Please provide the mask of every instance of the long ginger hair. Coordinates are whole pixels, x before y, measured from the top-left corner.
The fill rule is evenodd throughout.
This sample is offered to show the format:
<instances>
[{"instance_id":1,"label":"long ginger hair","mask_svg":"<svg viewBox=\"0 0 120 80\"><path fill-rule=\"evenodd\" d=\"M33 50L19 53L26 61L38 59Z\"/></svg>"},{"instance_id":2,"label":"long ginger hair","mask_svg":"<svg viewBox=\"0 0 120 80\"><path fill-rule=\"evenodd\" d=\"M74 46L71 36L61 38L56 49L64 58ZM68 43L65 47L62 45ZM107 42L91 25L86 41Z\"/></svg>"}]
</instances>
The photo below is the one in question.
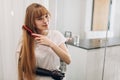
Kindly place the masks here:
<instances>
[{"instance_id":1,"label":"long ginger hair","mask_svg":"<svg viewBox=\"0 0 120 80\"><path fill-rule=\"evenodd\" d=\"M35 68L36 62L34 50L34 39L27 31L23 29L22 44L20 53L18 63L18 76L19 80L24 80L25 77L27 80L34 80L35 72ZM36 32L35 23L35 19L47 14L47 15L51 15L50 14L47 9L43 6L37 3L32 3L34 4L29 5L26 10L25 21L24 25L28 25L26 26L28 27L34 32Z\"/></svg>"}]
</instances>

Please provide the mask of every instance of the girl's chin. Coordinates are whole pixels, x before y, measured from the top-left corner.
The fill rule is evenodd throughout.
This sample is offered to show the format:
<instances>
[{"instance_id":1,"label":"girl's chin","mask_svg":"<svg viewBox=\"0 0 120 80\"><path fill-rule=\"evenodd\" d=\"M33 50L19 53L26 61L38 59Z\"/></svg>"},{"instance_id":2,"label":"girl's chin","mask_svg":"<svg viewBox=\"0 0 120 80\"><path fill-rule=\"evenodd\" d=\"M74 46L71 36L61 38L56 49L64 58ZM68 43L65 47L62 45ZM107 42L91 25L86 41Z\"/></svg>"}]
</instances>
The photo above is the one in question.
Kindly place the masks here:
<instances>
[{"instance_id":1,"label":"girl's chin","mask_svg":"<svg viewBox=\"0 0 120 80\"><path fill-rule=\"evenodd\" d=\"M45 30L48 30L48 27L44 27Z\"/></svg>"},{"instance_id":2,"label":"girl's chin","mask_svg":"<svg viewBox=\"0 0 120 80\"><path fill-rule=\"evenodd\" d=\"M45 31L50 30L48 28L44 28L43 31Z\"/></svg>"},{"instance_id":3,"label":"girl's chin","mask_svg":"<svg viewBox=\"0 0 120 80\"><path fill-rule=\"evenodd\" d=\"M49 29L47 25L45 28L47 31Z\"/></svg>"},{"instance_id":4,"label":"girl's chin","mask_svg":"<svg viewBox=\"0 0 120 80\"><path fill-rule=\"evenodd\" d=\"M44 26L42 27L48 29L48 26Z\"/></svg>"}]
</instances>

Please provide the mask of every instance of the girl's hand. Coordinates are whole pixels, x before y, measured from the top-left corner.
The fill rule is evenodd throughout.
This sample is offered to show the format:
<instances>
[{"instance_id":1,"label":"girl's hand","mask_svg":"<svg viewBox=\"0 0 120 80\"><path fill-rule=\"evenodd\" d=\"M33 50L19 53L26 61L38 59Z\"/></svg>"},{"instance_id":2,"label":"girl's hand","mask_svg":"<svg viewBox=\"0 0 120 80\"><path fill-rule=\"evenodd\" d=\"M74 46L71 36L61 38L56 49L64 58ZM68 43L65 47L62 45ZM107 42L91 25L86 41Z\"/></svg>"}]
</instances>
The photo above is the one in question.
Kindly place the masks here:
<instances>
[{"instance_id":1,"label":"girl's hand","mask_svg":"<svg viewBox=\"0 0 120 80\"><path fill-rule=\"evenodd\" d=\"M32 36L35 36L35 41L40 44L43 45L49 46L49 47L54 43L52 41L45 36L43 35L33 33Z\"/></svg>"}]
</instances>

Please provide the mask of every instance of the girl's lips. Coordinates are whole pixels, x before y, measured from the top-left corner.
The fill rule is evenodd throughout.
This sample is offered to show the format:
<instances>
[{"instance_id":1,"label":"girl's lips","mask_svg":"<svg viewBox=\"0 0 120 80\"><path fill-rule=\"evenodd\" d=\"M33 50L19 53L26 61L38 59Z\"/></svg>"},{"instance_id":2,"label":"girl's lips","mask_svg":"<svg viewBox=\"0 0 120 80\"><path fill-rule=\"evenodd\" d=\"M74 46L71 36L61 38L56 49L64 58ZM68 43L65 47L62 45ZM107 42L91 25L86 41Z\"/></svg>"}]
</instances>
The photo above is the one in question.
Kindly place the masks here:
<instances>
[{"instance_id":1,"label":"girl's lips","mask_svg":"<svg viewBox=\"0 0 120 80\"><path fill-rule=\"evenodd\" d=\"M48 27L47 23L46 25L43 25L43 27Z\"/></svg>"},{"instance_id":2,"label":"girl's lips","mask_svg":"<svg viewBox=\"0 0 120 80\"><path fill-rule=\"evenodd\" d=\"M44 25L42 26L49 26L46 24Z\"/></svg>"}]
</instances>

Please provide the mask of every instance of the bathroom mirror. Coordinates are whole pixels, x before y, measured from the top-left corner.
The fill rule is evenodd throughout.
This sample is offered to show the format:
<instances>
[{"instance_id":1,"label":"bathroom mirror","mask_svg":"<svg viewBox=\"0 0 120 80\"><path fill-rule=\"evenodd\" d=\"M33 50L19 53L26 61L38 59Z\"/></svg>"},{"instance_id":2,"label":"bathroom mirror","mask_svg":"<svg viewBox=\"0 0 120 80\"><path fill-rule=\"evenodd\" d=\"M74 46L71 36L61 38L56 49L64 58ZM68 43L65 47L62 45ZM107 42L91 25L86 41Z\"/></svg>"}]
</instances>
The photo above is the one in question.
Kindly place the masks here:
<instances>
[{"instance_id":1,"label":"bathroom mirror","mask_svg":"<svg viewBox=\"0 0 120 80\"><path fill-rule=\"evenodd\" d=\"M109 28L111 24L110 22L111 20L110 21L111 15L111 11L112 1L110 0L83 0L85 1L81 0L75 0L75 2L69 1L65 0L67 1L60 0L62 1L57 1L57 3L58 3L56 8L57 8L56 16L57 14L56 20L57 18L56 29L57 29L64 33L68 30L68 31L72 31L74 37L74 35L80 35L81 40L82 39L97 38L104 38L106 37L106 33L107 29L112 30ZM112 36L111 32L109 32L109 36ZM104 22L101 22L102 21Z\"/></svg>"},{"instance_id":2,"label":"bathroom mirror","mask_svg":"<svg viewBox=\"0 0 120 80\"><path fill-rule=\"evenodd\" d=\"M109 25L110 13L112 4L112 0L93 0L93 4L92 15L91 26L91 30L94 31L106 31L109 27L110 23Z\"/></svg>"}]
</instances>

